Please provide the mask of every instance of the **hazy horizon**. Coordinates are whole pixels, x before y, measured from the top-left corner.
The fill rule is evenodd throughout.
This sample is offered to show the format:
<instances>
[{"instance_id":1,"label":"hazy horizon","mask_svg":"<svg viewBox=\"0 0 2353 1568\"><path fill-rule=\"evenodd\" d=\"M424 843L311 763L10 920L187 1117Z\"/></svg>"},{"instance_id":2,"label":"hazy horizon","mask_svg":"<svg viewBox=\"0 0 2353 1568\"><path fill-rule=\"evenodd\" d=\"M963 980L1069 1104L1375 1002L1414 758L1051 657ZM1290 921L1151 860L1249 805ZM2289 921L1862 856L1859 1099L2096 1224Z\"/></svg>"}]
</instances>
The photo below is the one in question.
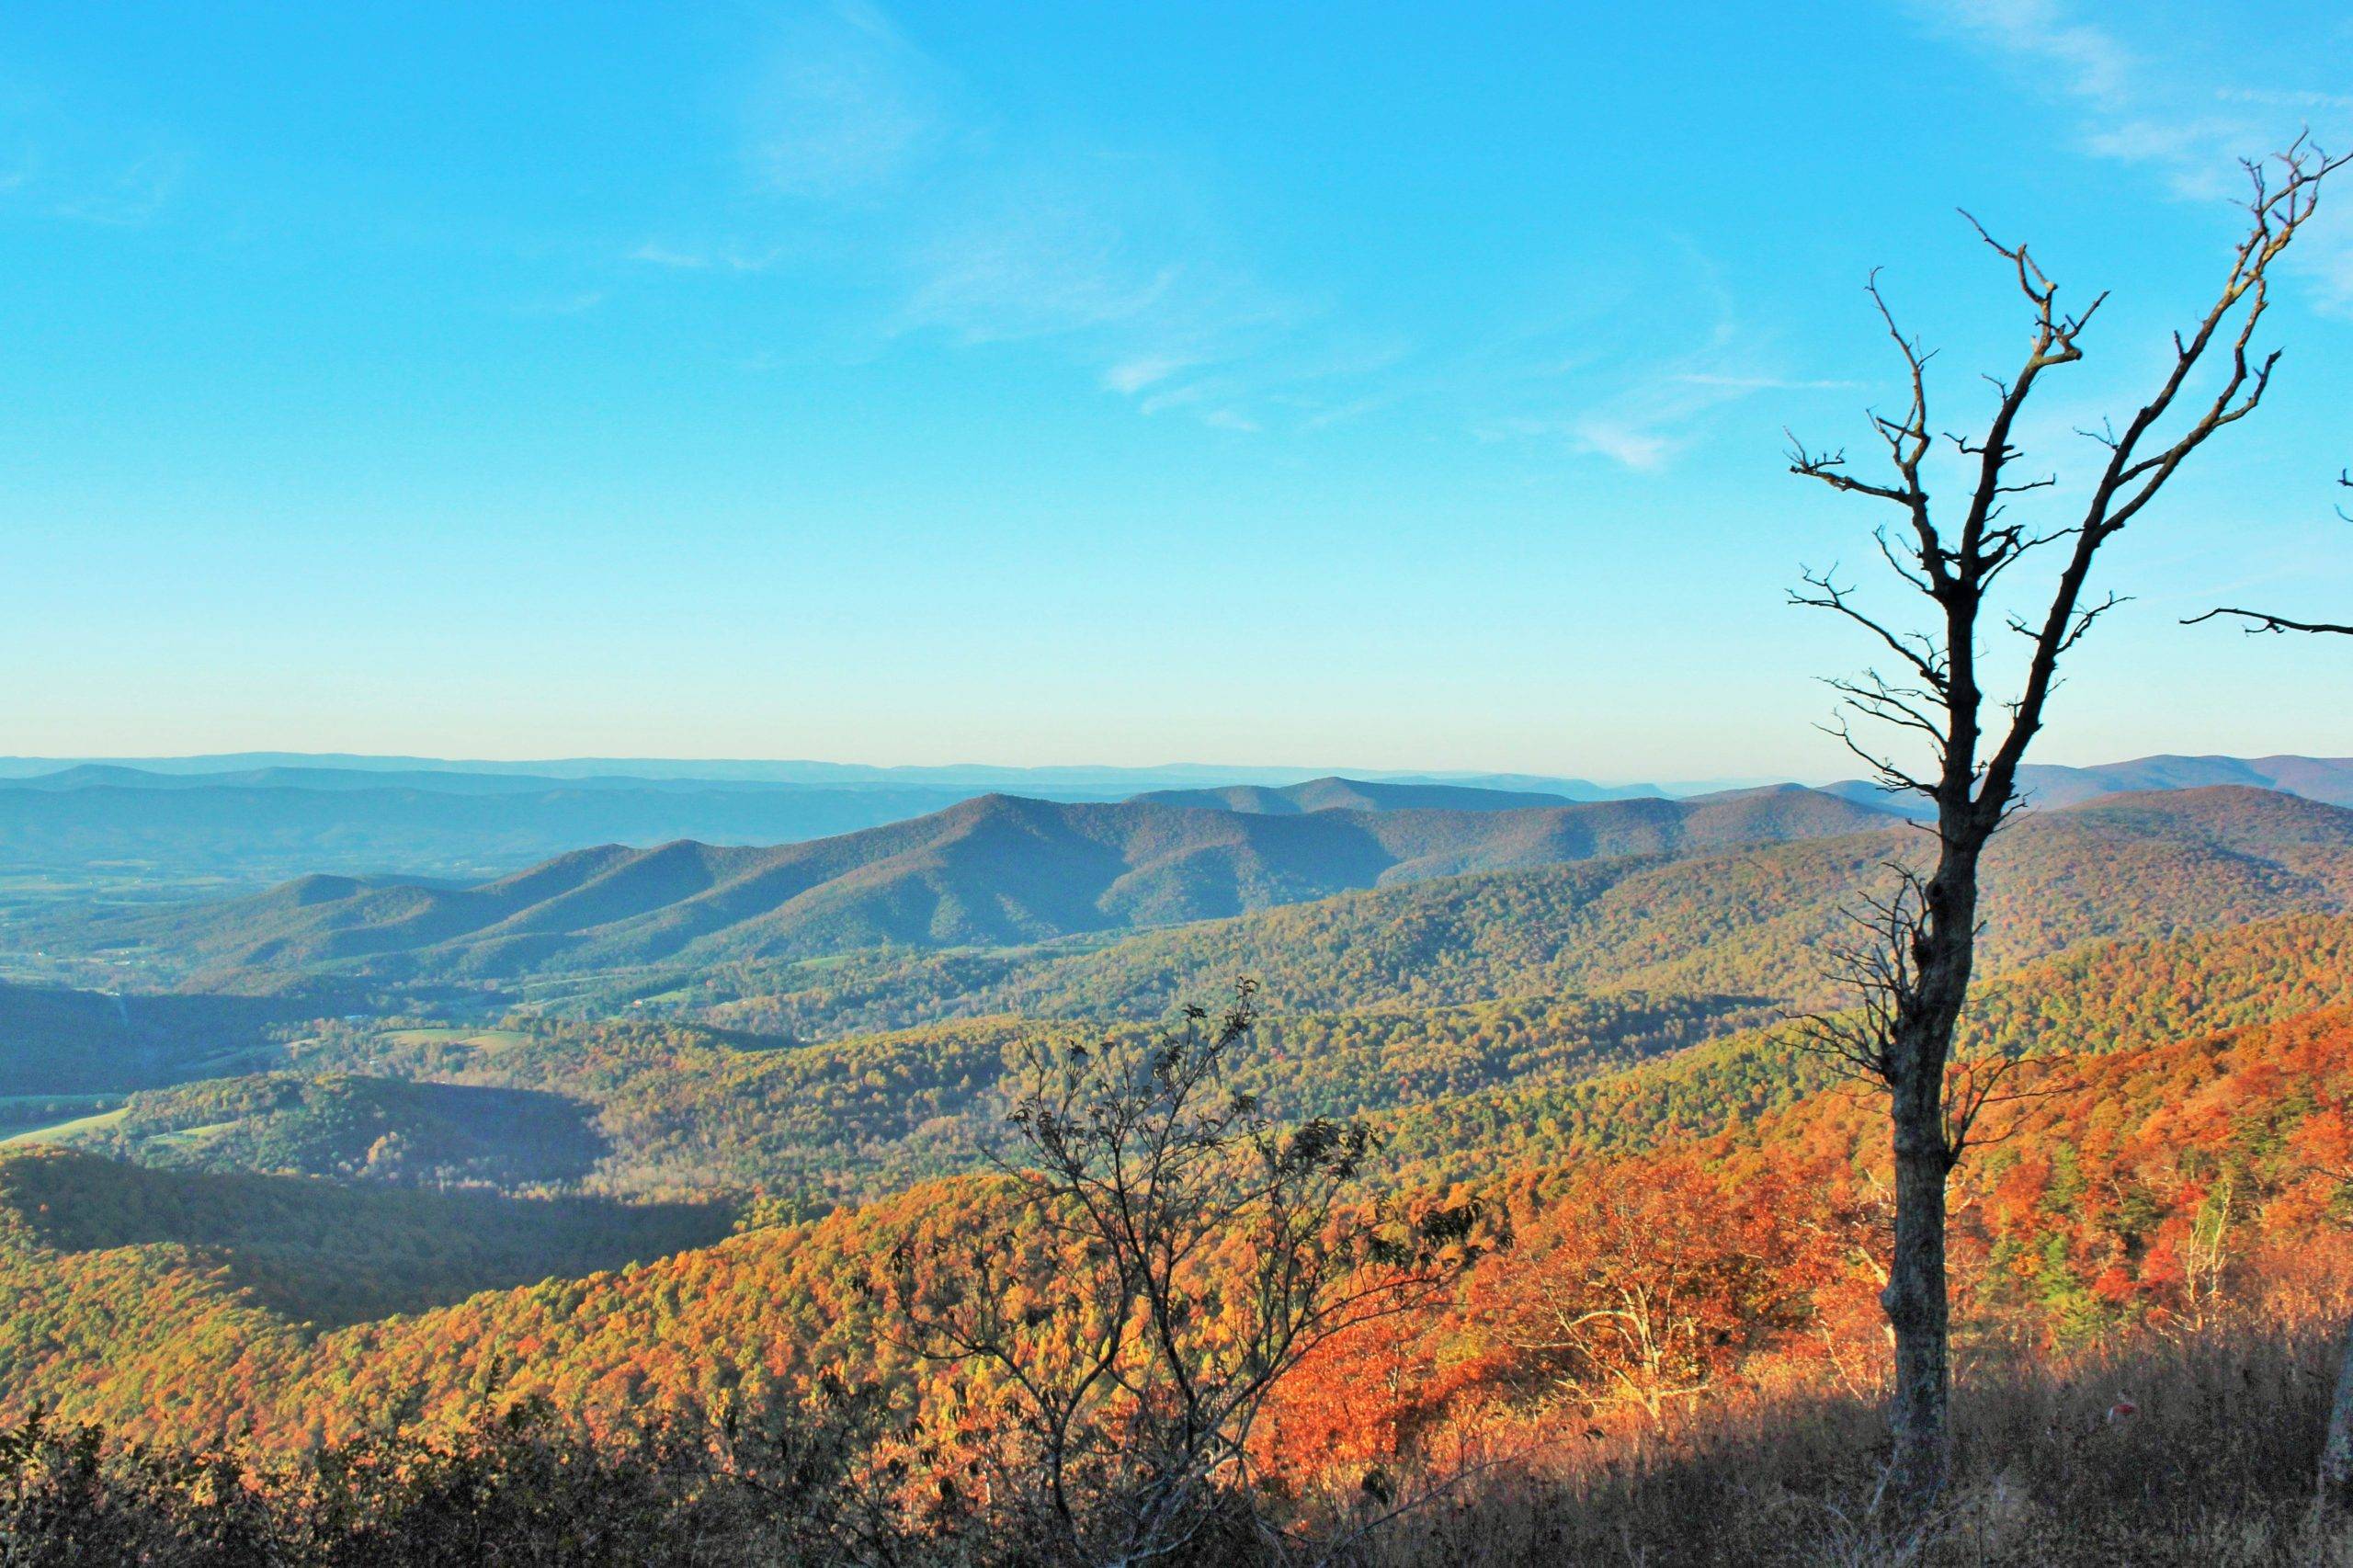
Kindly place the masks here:
<instances>
[{"instance_id":1,"label":"hazy horizon","mask_svg":"<svg viewBox=\"0 0 2353 1568\"><path fill-rule=\"evenodd\" d=\"M633 766L664 769L642 777L686 781L725 778L725 770L798 768L860 774L1181 776L1194 773L1223 782L1263 781L1282 784L1325 777L1449 780L1509 779L1586 783L1610 790L1651 786L1671 792L1739 789L1788 782L1816 786L1856 781L1861 768L1807 776L1728 772L1681 777L1637 777L1593 767L1547 770L1504 767L1379 767L1343 763L1174 758L1138 764L1090 761L1038 763L966 758L942 762L892 762L855 758L605 755L498 756L449 756L393 753L328 752L257 749L223 752L46 756L0 754L0 782L38 777L41 769L96 765L193 773L205 770L308 766L390 771L406 767L428 771L477 769L529 776L537 768L572 777L590 777L586 768L610 768L623 778ZM2089 768L2169 757L2258 761L2275 757L2306 757L2326 761L2353 761L2312 751L2236 754L2167 749L2125 756L2037 756L2035 767ZM699 767L722 770L706 776L691 771Z\"/></svg>"}]
</instances>

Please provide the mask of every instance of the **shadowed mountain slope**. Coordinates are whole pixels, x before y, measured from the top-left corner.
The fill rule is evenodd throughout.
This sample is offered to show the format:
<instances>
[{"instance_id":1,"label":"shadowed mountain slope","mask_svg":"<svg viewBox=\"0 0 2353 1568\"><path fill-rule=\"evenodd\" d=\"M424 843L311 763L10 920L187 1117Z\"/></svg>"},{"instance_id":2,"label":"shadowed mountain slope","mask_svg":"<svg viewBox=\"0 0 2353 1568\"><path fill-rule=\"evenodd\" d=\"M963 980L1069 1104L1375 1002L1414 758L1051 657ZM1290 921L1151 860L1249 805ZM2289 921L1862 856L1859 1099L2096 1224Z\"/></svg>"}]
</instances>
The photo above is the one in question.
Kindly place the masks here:
<instances>
[{"instance_id":1,"label":"shadowed mountain slope","mask_svg":"<svg viewBox=\"0 0 2353 1568\"><path fill-rule=\"evenodd\" d=\"M272 1028L341 1009L341 999L326 994L272 996L114 994L0 981L0 1096L110 1095L220 1074L248 1071L275 1059Z\"/></svg>"}]
</instances>

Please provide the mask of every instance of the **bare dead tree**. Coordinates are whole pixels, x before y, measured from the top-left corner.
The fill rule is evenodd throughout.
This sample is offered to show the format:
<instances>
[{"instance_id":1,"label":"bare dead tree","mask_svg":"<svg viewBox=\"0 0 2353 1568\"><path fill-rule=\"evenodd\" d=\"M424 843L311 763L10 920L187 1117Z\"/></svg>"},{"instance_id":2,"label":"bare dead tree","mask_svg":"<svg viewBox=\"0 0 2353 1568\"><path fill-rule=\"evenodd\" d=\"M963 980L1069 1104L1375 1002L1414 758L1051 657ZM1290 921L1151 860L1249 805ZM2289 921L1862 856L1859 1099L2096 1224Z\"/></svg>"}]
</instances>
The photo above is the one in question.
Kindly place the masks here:
<instances>
[{"instance_id":1,"label":"bare dead tree","mask_svg":"<svg viewBox=\"0 0 2353 1568\"><path fill-rule=\"evenodd\" d=\"M1996 403L1981 435L1947 435L1966 481L1957 505L1932 498L1927 474L1938 431L1931 413L1927 352L1900 327L1874 273L1867 290L1905 369L1908 398L1901 414L1870 415L1889 465L1884 478L1852 472L1842 451L1811 449L1792 437L1791 472L1896 509L1902 521L1875 534L1880 554L1899 583L1928 602L1925 630L1867 608L1834 572L1806 572L1792 602L1839 615L1873 639L1888 664L1832 684L1844 699L1834 731L1887 790L1922 795L1932 804L1933 864L1865 915L1877 929L1876 958L1852 975L1866 1003L1844 1038L1830 1041L1852 1068L1889 1092L1895 1191L1894 1244L1882 1301L1893 1332L1893 1455L1884 1494L1907 1509L1924 1506L1941 1487L1949 1452L1949 1307L1946 1269L1946 1184L1990 1087L1955 1089L1951 1073L1954 1035L1970 984L1978 934L1980 863L1986 845L2016 808L2018 771L2044 719L2060 665L2119 599L2091 595L2090 579L2100 550L2143 513L2196 451L2260 405L2279 356L2251 347L2268 306L2270 268L2312 215L2323 179L2342 165L2300 140L2272 160L2248 163L2247 225L2213 301L2194 325L2174 335L2172 362L2152 395L2118 427L2082 432L2106 450L2079 509L2041 529L2010 516L2017 497L2057 489L2057 474L2021 472L2018 422L2048 374L2084 357L2083 339L2107 295L2070 312L2026 244L2004 244L1971 218L1971 226L2013 277L2029 316L2029 347L2010 378L1990 377ZM1992 617L2026 641L2025 667L1999 718L1989 718L1983 635ZM1995 585L2022 561L2046 553L2056 566L2031 615L2003 615L1991 605ZM1888 728L1926 767L1863 744L1856 722ZM2201 367L2216 373L2211 393L2184 394Z\"/></svg>"}]
</instances>

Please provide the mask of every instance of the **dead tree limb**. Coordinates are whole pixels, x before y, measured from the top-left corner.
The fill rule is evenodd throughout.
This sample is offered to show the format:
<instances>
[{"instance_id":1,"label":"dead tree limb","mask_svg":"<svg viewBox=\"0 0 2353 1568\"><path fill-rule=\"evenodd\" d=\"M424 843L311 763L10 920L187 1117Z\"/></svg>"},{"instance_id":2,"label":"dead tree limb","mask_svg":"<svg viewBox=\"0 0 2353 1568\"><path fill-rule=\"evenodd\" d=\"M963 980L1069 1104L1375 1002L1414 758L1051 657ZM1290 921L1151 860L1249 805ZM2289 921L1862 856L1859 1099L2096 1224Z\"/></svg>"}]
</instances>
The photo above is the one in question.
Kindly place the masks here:
<instances>
[{"instance_id":1,"label":"dead tree limb","mask_svg":"<svg viewBox=\"0 0 2353 1568\"><path fill-rule=\"evenodd\" d=\"M1893 899L1865 907L1879 957L1847 975L1865 1002L1847 1034L1826 1041L1853 1068L1889 1092L1896 1197L1894 1250L1882 1301L1893 1330L1897 1362L1890 1415L1895 1446L1885 1494L1902 1506L1920 1507L1941 1487L1949 1449L1949 1309L1946 1270L1946 1185L1992 1085L1953 1081L1951 1051L1975 957L1981 856L2018 805L2018 771L2044 721L2062 662L2120 599L2090 587L2098 551L2143 513L2206 442L2260 406L2279 356L2254 346L2269 301L2269 269L2313 214L2322 181L2342 165L2301 139L2272 160L2247 163L2246 224L2211 302L2194 324L2174 335L2171 358L2152 394L2121 423L2086 433L2105 452L2081 502L2046 527L2012 516L2019 497L2047 507L2057 476L2023 469L2019 418L2050 374L2084 358L2083 342L2107 295L2073 311L2026 243L2005 244L1971 218L1969 222L2011 278L2029 317L2029 346L2010 376L1991 378L1996 403L1979 433L1947 437L1962 464L1964 493L1951 502L1931 496L1928 472L1939 428L1931 414L1930 353L1902 328L1875 273L1866 290L1904 366L1901 411L1869 415L1886 466L1870 478L1853 472L1842 450L1811 449L1791 437L1790 472L1895 511L1875 539L1896 580L1928 604L1922 628L1875 611L1831 572L1806 572L1792 602L1833 613L1867 632L1892 664L1831 684L1843 699L1834 731L1890 790L1918 793L1933 805L1934 862L1925 873L1905 871ZM2024 673L1991 716L1981 639L1991 613L2028 643ZM2033 616L1989 612L1990 589L2016 565L2045 555L2054 565ZM1907 753L1877 750L1856 737L1858 722L1896 739ZM2188 391L2200 370L2213 372L2211 396Z\"/></svg>"}]
</instances>

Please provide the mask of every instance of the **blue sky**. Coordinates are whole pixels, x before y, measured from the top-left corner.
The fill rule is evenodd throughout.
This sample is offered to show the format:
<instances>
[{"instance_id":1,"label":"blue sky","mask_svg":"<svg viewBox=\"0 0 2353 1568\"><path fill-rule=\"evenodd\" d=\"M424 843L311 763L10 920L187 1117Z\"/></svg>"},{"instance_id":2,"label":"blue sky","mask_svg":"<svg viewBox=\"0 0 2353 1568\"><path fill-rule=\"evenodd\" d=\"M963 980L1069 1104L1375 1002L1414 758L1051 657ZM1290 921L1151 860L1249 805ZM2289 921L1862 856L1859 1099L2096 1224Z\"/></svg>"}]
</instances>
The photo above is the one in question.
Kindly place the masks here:
<instances>
[{"instance_id":1,"label":"blue sky","mask_svg":"<svg viewBox=\"0 0 2353 1568\"><path fill-rule=\"evenodd\" d=\"M1964 426L2021 343L2014 295L1952 209L2029 239L2070 291L2118 294L2030 433L2037 460L2075 475L2091 449L2071 434L2151 381L2172 325L2203 308L2232 236L2232 159L2313 128L2353 146L2353 26L2337 5L2096 7L2044 0L1972 5L1555 6L9 6L0 19L0 733L14 754L96 755L280 747L514 757L582 754L823 757L885 762L1249 761L1680 778L1848 771L1814 724L1863 646L1781 601L1802 564L1866 563L1870 511L1784 475L1781 428L1861 449L1864 407L1894 397L1886 347L1859 290L1870 267L1938 357L1945 422ZM2283 280L2270 336L2289 348L2273 398L2113 548L2106 585L2136 597L2076 662L2041 755L2078 762L2164 749L2353 753L2353 649L2176 626L2217 596L2339 618L2353 610L2353 528L2334 519L2333 480L2353 443L2353 181Z\"/></svg>"}]
</instances>

